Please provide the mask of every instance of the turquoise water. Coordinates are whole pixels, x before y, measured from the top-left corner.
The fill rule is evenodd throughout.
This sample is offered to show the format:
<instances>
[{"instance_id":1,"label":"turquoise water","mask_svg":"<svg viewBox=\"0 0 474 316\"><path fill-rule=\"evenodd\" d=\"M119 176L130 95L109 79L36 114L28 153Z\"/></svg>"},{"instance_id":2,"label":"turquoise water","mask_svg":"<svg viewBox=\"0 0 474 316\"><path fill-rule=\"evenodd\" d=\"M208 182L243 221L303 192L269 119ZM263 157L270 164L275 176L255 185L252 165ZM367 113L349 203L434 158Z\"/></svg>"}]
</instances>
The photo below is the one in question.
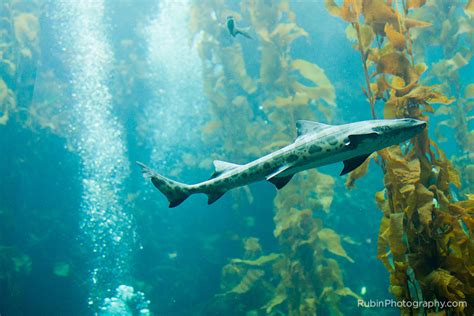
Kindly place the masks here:
<instances>
[{"instance_id":1,"label":"turquoise water","mask_svg":"<svg viewBox=\"0 0 474 316\"><path fill-rule=\"evenodd\" d=\"M256 237L265 254L283 251L275 235L275 187L265 182L250 184L249 191L233 190L209 207L205 195L192 196L177 208L169 209L167 200L143 177L135 161L142 161L166 176L189 184L205 180L213 173L211 159L243 163L259 157L247 150L249 140L242 129L240 112L216 111L206 90L205 63L199 50L200 33L189 30L192 1L80 1L8 1L1 9L3 42L9 45L3 58L14 55L15 71L11 72L4 61L0 69L0 77L15 93L16 107L10 107L8 122L0 125L0 315L265 315L257 292L241 296L227 294L222 270L231 260L244 257L244 240ZM368 172L351 191L344 186L345 178L339 176L342 165L338 163L317 170L334 178L334 198L327 213L316 208L313 215L347 241L341 244L353 262L327 252L324 256L336 259L342 271L344 285L366 300L382 300L394 298L389 292L389 274L377 257L377 241L382 213L375 204L374 193L384 189L382 169L372 161ZM333 85L336 95L333 121L327 122L322 114L315 114L325 123L339 124L370 119L370 107L361 89L365 80L359 54L346 38L346 23L328 13L322 1L291 1L297 24L309 34L293 42L288 51L293 59L305 59L319 66ZM262 41L250 27L251 40L238 36L232 39L225 31L216 45L223 47L241 45L248 75L258 81ZM250 93L230 87L226 93L246 96L253 114L244 117L254 123L255 133L279 125L261 108L266 92L258 89ZM354 297L343 297L338 305L344 315L398 315L397 308L372 309L358 308ZM9 38L15 24L8 19L23 12L32 12L38 16L37 24L27 19L24 33L25 41ZM470 59L459 71L459 82L464 85L473 82L474 66ZM443 57L439 47L428 47L423 58L429 67ZM440 144L448 156L466 154L455 141ZM207 4L216 9L244 10L236 1ZM208 137L204 130L207 123L216 118L223 121ZM436 139L435 126L443 117L431 118L430 135ZM318 303L319 315L336 314L327 306ZM454 130L442 126L442 135L454 140ZM252 140L261 150L268 145L268 138ZM243 27L251 25L248 14L237 22ZM283 307L272 310L274 315L284 315L288 311ZM230 139L236 141L229 150L224 141ZM382 117L382 106L378 103L378 115ZM224 24L216 17L213 23Z\"/></svg>"}]
</instances>

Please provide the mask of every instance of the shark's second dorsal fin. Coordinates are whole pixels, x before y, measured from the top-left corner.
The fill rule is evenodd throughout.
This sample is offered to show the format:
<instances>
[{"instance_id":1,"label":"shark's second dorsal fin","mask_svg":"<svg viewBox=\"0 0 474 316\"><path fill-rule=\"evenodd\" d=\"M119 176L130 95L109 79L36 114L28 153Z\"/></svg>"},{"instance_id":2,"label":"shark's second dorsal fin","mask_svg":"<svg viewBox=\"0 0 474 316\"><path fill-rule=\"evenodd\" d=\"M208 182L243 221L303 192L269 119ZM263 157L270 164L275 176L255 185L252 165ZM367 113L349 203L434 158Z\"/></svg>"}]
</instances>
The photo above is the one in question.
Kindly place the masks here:
<instances>
[{"instance_id":1,"label":"shark's second dorsal fin","mask_svg":"<svg viewBox=\"0 0 474 316\"><path fill-rule=\"evenodd\" d=\"M296 122L297 136L298 137L310 133L320 131L329 127L331 127L331 125L329 125L312 121L304 120L299 120Z\"/></svg>"},{"instance_id":2,"label":"shark's second dorsal fin","mask_svg":"<svg viewBox=\"0 0 474 316\"><path fill-rule=\"evenodd\" d=\"M214 160L213 163L215 170L213 174L211 175L210 179L215 178L223 173L240 166L239 164L236 164L218 160Z\"/></svg>"}]
</instances>

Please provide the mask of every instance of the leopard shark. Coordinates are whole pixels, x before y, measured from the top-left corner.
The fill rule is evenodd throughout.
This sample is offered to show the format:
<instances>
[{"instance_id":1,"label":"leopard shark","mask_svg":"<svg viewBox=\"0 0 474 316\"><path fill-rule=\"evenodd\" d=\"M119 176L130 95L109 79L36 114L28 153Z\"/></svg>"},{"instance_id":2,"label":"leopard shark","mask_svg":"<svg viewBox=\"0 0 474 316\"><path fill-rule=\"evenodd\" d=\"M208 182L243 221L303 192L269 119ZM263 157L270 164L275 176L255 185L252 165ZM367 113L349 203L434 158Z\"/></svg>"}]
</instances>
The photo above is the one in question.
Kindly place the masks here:
<instances>
[{"instance_id":1,"label":"leopard shark","mask_svg":"<svg viewBox=\"0 0 474 316\"><path fill-rule=\"evenodd\" d=\"M340 125L329 125L312 121L300 120L296 122L297 137L293 143L246 164L238 164L217 160L213 162L215 170L209 180L194 184L184 184L162 176L137 160L145 178L150 178L155 187L167 197L170 208L178 206L192 194L203 193L208 196L208 204L214 203L229 190L255 182L265 180L269 181L278 189L283 188L292 178L296 173L313 168L342 161L344 165L340 175L345 175L358 167L374 152L390 146L399 144L408 140L415 136L425 129L427 123L423 121L409 118L402 119L370 120Z\"/></svg>"}]
</instances>

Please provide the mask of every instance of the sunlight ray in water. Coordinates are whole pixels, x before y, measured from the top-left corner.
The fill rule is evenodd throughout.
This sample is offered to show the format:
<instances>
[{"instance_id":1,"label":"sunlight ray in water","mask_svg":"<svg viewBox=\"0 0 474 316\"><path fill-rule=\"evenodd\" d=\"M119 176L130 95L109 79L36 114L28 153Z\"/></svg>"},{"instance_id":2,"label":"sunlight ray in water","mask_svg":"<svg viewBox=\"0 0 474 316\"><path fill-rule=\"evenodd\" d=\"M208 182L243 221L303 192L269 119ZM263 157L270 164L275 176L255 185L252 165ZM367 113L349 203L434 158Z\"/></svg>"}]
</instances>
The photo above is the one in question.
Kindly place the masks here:
<instances>
[{"instance_id":1,"label":"sunlight ray in water","mask_svg":"<svg viewBox=\"0 0 474 316\"><path fill-rule=\"evenodd\" d=\"M152 147L151 160L173 165L174 157L179 157L180 151L188 152L199 149L200 133L200 128L206 117L206 100L202 91L202 78L201 63L197 49L193 44L188 29L190 14L190 6L189 1L181 1L167 0L160 3L155 17L150 20L149 25L145 27L142 33L147 47L147 62L149 66L149 86L154 95L145 106L143 120L139 125L144 138L149 139Z\"/></svg>"}]
</instances>

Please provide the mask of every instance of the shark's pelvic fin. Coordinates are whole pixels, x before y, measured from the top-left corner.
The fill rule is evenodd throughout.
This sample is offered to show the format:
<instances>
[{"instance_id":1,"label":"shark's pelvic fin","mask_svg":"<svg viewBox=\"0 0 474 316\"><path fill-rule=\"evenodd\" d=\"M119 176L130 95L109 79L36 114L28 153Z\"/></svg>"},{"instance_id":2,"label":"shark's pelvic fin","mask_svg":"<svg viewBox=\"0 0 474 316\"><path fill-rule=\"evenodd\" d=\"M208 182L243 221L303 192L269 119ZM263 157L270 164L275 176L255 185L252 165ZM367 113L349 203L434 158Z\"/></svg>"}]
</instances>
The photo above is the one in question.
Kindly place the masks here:
<instances>
[{"instance_id":1,"label":"shark's pelvic fin","mask_svg":"<svg viewBox=\"0 0 474 316\"><path fill-rule=\"evenodd\" d=\"M208 205L212 204L225 194L225 191L214 191L216 192L208 193L207 192L208 198Z\"/></svg>"},{"instance_id":2,"label":"shark's pelvic fin","mask_svg":"<svg viewBox=\"0 0 474 316\"><path fill-rule=\"evenodd\" d=\"M268 179L268 181L275 185L275 186L278 190L284 187L292 179L293 175L288 175L290 176L280 177L275 177Z\"/></svg>"},{"instance_id":3,"label":"shark's pelvic fin","mask_svg":"<svg viewBox=\"0 0 474 316\"><path fill-rule=\"evenodd\" d=\"M177 182L160 175L144 164L137 161L136 163L142 168L142 172L145 178L150 178L155 187L166 196L169 202L169 207L172 208L178 206L193 193L189 190L189 186L185 184Z\"/></svg>"},{"instance_id":4,"label":"shark's pelvic fin","mask_svg":"<svg viewBox=\"0 0 474 316\"><path fill-rule=\"evenodd\" d=\"M370 155L371 154L366 154L368 155L363 155L354 157L343 161L344 165L344 167L340 174L341 176L346 174L352 171L361 165Z\"/></svg>"},{"instance_id":5,"label":"shark's pelvic fin","mask_svg":"<svg viewBox=\"0 0 474 316\"><path fill-rule=\"evenodd\" d=\"M214 178L224 173L237 167L241 166L241 165L223 161L218 160L214 160L213 162L215 170L213 174L211 175L210 179Z\"/></svg>"},{"instance_id":6,"label":"shark's pelvic fin","mask_svg":"<svg viewBox=\"0 0 474 316\"><path fill-rule=\"evenodd\" d=\"M329 127L331 127L331 125L329 125L312 121L303 120L299 120L296 122L297 136L299 137L306 134L314 132L320 131Z\"/></svg>"},{"instance_id":7,"label":"shark's pelvic fin","mask_svg":"<svg viewBox=\"0 0 474 316\"><path fill-rule=\"evenodd\" d=\"M293 174L286 176L278 176L280 175L284 172L292 167L291 165L283 165L275 171L267 176L266 175L266 180L270 182L275 185L277 189L281 189L282 188L290 181L293 176Z\"/></svg>"}]
</instances>

